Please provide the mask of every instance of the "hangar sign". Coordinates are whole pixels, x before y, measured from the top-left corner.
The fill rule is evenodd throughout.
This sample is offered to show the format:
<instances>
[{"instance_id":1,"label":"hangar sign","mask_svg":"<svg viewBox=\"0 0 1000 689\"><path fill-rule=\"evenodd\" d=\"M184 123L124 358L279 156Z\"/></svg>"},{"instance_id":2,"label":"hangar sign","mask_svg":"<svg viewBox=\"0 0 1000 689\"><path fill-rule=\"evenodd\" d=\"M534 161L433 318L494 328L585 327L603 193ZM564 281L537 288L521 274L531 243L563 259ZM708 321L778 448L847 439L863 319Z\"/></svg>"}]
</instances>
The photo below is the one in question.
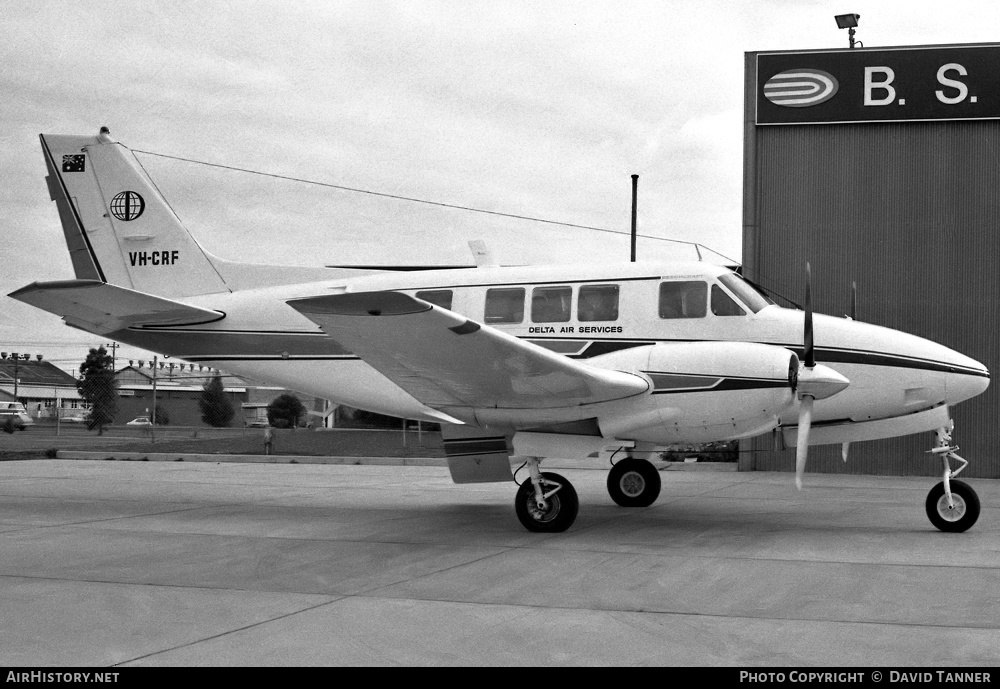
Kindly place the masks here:
<instances>
[{"instance_id":1,"label":"hangar sign","mask_svg":"<svg viewBox=\"0 0 1000 689\"><path fill-rule=\"evenodd\" d=\"M756 125L983 119L1000 119L1000 45L890 49L862 49L757 55Z\"/></svg>"}]
</instances>

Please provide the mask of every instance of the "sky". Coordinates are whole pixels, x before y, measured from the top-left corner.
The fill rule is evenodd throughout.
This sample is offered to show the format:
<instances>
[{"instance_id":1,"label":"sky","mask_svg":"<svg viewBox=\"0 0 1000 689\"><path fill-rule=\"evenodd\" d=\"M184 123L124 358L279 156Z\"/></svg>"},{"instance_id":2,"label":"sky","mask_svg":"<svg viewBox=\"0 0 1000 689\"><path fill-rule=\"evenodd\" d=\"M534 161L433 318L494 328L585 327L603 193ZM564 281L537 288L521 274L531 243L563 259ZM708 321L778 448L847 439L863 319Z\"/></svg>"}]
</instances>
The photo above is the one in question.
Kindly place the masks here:
<instances>
[{"instance_id":1,"label":"sky","mask_svg":"<svg viewBox=\"0 0 1000 689\"><path fill-rule=\"evenodd\" d=\"M6 239L0 247L0 350L41 354L68 371L79 366L88 349L108 342L65 326L60 319L4 296L28 283L74 278L55 206L48 198L38 134L96 134L101 125L134 151L195 238L212 254L238 261L307 265L472 263L469 240L484 239L501 264L628 262L632 174L638 174L638 260L694 258L691 241L737 261L741 258L744 53L748 51L845 48L849 37L834 22L835 14L860 13L857 37L866 47L995 42L1000 38L1000 3L982 1L806 0L513 1L504 0L256 2L252 1L14 1L5 3L0 58L0 215ZM583 229L422 204L218 168L161 156L171 156L329 184L607 230ZM150 355L124 345L118 361Z\"/></svg>"}]
</instances>

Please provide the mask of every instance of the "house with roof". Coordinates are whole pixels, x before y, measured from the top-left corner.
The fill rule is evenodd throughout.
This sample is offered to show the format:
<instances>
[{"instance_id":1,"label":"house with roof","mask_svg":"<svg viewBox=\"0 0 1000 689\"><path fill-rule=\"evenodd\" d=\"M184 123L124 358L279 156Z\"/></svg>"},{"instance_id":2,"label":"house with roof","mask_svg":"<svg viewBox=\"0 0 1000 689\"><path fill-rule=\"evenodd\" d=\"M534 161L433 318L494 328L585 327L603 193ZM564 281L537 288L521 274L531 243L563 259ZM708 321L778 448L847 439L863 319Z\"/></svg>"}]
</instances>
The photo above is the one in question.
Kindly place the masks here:
<instances>
[{"instance_id":1,"label":"house with roof","mask_svg":"<svg viewBox=\"0 0 1000 689\"><path fill-rule=\"evenodd\" d=\"M157 361L154 369L154 362L130 361L129 365L116 371L115 377L118 396L118 407L114 423L119 425L138 417L152 418L154 403L160 423L165 419L171 426L205 426L199 404L205 385L216 376L221 376L223 381L223 391L234 411L232 426L242 426L241 405L247 401L247 386L242 381L215 369L186 363Z\"/></svg>"},{"instance_id":2,"label":"house with roof","mask_svg":"<svg viewBox=\"0 0 1000 689\"><path fill-rule=\"evenodd\" d=\"M79 409L84 408L84 402L77 389L75 378L53 364L44 360L42 355L37 355L34 360L27 354L10 354L5 352L0 354L0 400L22 402L29 415L36 420L55 419L60 410Z\"/></svg>"}]
</instances>

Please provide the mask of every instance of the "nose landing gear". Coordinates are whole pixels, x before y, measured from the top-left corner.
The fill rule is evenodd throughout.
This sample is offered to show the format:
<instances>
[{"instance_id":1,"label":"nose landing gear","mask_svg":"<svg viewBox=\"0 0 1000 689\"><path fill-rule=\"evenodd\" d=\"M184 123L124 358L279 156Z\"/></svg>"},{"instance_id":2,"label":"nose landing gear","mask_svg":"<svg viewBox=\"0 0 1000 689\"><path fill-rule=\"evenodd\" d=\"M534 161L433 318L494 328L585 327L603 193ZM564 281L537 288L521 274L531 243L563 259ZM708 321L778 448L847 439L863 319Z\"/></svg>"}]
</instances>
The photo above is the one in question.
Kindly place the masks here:
<instances>
[{"instance_id":1,"label":"nose landing gear","mask_svg":"<svg viewBox=\"0 0 1000 689\"><path fill-rule=\"evenodd\" d=\"M950 445L953 422L947 427L939 428L937 432L937 445L929 452L941 457L944 466L943 481L934 486L929 493L925 504L926 512L932 524L940 530L948 532L964 532L977 522L981 508L979 498L975 491L965 482L954 479L969 463L956 453L958 447ZM962 463L957 470L952 470L950 464L951 459Z\"/></svg>"}]
</instances>

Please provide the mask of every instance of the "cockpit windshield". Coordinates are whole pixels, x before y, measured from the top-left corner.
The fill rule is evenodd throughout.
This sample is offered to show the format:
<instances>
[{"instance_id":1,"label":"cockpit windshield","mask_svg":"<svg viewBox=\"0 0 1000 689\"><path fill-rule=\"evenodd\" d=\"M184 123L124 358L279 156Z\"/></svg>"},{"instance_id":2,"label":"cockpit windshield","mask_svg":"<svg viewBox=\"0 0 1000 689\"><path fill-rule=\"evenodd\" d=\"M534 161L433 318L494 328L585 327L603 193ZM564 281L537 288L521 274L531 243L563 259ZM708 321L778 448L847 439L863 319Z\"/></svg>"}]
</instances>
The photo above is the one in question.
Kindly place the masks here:
<instances>
[{"instance_id":1,"label":"cockpit windshield","mask_svg":"<svg viewBox=\"0 0 1000 689\"><path fill-rule=\"evenodd\" d=\"M719 276L719 281L726 287L745 305L755 313L774 303L755 289L738 275L730 272Z\"/></svg>"}]
</instances>

